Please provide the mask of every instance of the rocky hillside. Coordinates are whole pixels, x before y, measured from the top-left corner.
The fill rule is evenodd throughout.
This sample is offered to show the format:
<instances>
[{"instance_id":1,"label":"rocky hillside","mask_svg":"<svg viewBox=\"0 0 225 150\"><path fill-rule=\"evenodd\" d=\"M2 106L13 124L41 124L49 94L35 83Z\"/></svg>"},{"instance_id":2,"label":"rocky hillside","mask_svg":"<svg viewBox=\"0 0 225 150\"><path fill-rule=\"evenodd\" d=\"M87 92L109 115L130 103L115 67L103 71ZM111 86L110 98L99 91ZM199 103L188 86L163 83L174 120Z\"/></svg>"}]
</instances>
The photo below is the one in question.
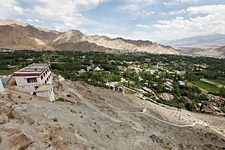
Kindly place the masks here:
<instances>
[{"instance_id":1,"label":"rocky hillside","mask_svg":"<svg viewBox=\"0 0 225 150\"><path fill-rule=\"evenodd\" d=\"M77 30L70 30L66 32L59 32L40 28L19 22L11 20L0 20L0 47L3 48L26 49L52 50L65 50L94 51L115 52L115 50L120 51L139 52L143 52L163 54L178 54L181 52L169 46L164 46L150 41L134 40L129 40L121 38L117 38L113 39L105 36L101 36L93 35L95 36L86 35Z\"/></svg>"},{"instance_id":2,"label":"rocky hillside","mask_svg":"<svg viewBox=\"0 0 225 150\"><path fill-rule=\"evenodd\" d=\"M163 106L139 99L134 96L125 95L105 89L90 86L80 82L76 82L66 81L62 82L54 81L54 90L58 101L51 103L46 99L19 92L12 88L13 92L11 101L4 95L0 97L0 149L5 150L11 149L26 150L40 149L41 150L82 150L86 149L109 150L147 150L151 149L158 150L170 149L191 150L221 150L225 148L225 132L224 117L220 117L198 114L186 115L191 113L184 110L179 110L167 106Z\"/></svg>"}]
</instances>

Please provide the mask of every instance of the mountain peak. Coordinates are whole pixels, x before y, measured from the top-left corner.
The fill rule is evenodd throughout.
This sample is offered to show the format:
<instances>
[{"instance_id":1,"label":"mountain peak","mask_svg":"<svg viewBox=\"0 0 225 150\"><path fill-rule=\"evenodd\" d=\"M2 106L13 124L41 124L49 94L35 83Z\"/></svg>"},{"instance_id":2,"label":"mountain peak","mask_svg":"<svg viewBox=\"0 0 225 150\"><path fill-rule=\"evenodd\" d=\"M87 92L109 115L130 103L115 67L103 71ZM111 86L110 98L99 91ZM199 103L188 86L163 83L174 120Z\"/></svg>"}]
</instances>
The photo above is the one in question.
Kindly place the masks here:
<instances>
[{"instance_id":1,"label":"mountain peak","mask_svg":"<svg viewBox=\"0 0 225 150\"><path fill-rule=\"evenodd\" d=\"M24 26L24 27L28 25L28 24L15 20L11 19L2 19L4 20L0 20L0 25L15 25Z\"/></svg>"}]
</instances>

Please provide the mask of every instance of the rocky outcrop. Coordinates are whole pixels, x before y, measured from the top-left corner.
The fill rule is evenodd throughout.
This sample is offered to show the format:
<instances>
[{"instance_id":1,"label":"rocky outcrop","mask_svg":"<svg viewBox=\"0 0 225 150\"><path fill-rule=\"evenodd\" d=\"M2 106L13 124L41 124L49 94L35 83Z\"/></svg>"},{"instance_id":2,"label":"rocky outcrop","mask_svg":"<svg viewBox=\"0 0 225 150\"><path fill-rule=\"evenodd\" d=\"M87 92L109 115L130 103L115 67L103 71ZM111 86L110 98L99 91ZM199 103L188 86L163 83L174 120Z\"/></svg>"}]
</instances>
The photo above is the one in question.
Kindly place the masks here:
<instances>
[{"instance_id":1,"label":"rocky outcrop","mask_svg":"<svg viewBox=\"0 0 225 150\"><path fill-rule=\"evenodd\" d=\"M28 148L28 146L34 142L34 141L25 135L21 130L11 128L7 128L3 130L1 134L3 135L2 138L3 139L2 142L1 146L4 150L5 149L22 150Z\"/></svg>"}]
</instances>

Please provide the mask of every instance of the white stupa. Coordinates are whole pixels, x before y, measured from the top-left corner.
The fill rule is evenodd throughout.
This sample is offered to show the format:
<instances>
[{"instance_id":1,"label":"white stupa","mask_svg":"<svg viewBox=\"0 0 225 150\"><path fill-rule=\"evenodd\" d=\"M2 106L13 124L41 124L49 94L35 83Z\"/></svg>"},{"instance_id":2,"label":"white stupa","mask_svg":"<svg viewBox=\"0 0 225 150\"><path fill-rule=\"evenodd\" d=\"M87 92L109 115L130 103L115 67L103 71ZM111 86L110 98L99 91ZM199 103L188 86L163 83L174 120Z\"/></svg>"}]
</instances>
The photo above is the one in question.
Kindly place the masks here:
<instances>
[{"instance_id":1,"label":"white stupa","mask_svg":"<svg viewBox=\"0 0 225 150\"><path fill-rule=\"evenodd\" d=\"M0 93L4 93L5 90L4 89L3 84L1 78L0 79Z\"/></svg>"}]
</instances>

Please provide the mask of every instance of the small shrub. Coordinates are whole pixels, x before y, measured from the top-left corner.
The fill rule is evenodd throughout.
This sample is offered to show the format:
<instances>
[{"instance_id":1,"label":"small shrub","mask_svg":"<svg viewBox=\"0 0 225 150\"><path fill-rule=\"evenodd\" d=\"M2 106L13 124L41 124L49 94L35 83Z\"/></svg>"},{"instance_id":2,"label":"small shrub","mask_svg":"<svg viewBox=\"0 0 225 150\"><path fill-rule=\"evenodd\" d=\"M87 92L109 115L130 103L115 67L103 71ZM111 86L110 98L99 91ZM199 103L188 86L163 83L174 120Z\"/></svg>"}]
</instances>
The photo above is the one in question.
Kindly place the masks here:
<instances>
[{"instance_id":1,"label":"small shrub","mask_svg":"<svg viewBox=\"0 0 225 150\"><path fill-rule=\"evenodd\" d=\"M97 131L98 130L94 129L93 132L97 133Z\"/></svg>"},{"instance_id":2,"label":"small shrub","mask_svg":"<svg viewBox=\"0 0 225 150\"><path fill-rule=\"evenodd\" d=\"M54 123L55 122L58 122L58 119L57 118L53 118Z\"/></svg>"},{"instance_id":3,"label":"small shrub","mask_svg":"<svg viewBox=\"0 0 225 150\"><path fill-rule=\"evenodd\" d=\"M15 117L12 112L11 112L7 115L9 119L14 119Z\"/></svg>"}]
</instances>

